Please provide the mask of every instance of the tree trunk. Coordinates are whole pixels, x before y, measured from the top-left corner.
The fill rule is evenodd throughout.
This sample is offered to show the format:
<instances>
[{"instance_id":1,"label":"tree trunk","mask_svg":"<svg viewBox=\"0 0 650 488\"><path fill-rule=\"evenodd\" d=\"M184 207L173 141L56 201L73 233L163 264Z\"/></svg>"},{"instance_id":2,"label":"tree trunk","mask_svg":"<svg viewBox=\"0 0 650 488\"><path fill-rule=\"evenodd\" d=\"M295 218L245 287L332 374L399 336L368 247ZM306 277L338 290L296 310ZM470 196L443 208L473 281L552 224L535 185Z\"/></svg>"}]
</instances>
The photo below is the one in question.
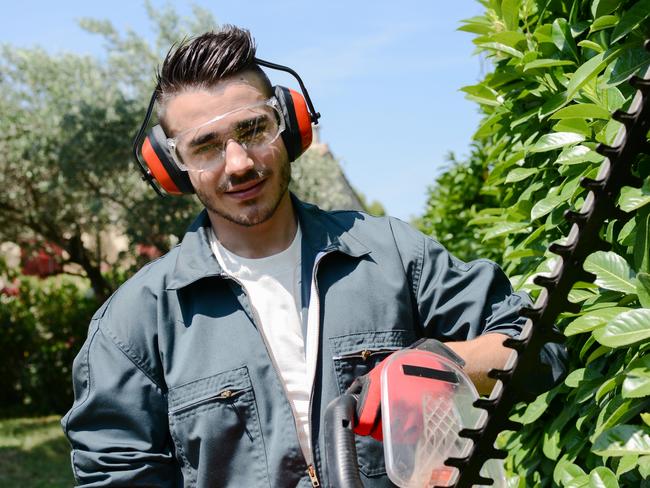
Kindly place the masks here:
<instances>
[{"instance_id":1,"label":"tree trunk","mask_svg":"<svg viewBox=\"0 0 650 488\"><path fill-rule=\"evenodd\" d=\"M89 252L84 246L80 235L76 234L69 240L66 249L70 256L70 261L79 264L84 270L90 282L96 297L102 302L106 300L114 290L109 282L104 277L101 272L99 263L96 264L91 261Z\"/></svg>"}]
</instances>

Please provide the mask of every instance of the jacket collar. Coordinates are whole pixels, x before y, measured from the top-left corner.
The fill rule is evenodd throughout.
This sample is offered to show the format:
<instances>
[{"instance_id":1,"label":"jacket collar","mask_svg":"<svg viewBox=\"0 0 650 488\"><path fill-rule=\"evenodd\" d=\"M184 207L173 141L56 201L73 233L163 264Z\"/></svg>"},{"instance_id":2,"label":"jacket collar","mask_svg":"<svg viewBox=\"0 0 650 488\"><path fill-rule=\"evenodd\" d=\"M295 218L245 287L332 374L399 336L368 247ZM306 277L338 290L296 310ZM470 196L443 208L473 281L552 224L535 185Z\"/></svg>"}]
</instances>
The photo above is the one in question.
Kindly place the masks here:
<instances>
[{"instance_id":1,"label":"jacket collar","mask_svg":"<svg viewBox=\"0 0 650 488\"><path fill-rule=\"evenodd\" d=\"M223 276L223 271L210 247L208 233L211 224L205 208L190 226L179 247L172 274L166 288L170 290L182 288L206 277ZM312 252L311 261L319 252L327 252L338 251L353 257L359 257L368 253L368 248L350 234L339 224L316 206L302 202L292 194L291 198L299 220L303 239L303 252Z\"/></svg>"}]
</instances>

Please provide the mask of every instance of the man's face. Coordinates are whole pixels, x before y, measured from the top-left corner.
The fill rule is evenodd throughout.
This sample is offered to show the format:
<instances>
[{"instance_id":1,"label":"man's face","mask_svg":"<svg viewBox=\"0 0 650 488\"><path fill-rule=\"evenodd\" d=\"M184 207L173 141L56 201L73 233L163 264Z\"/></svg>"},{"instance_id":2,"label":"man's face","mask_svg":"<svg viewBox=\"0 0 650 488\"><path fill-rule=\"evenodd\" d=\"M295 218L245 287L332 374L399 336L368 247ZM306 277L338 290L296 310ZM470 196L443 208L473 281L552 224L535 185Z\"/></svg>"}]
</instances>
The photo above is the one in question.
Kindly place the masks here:
<instances>
[{"instance_id":1,"label":"man's face","mask_svg":"<svg viewBox=\"0 0 650 488\"><path fill-rule=\"evenodd\" d=\"M189 171L189 176L199 199L210 212L231 222L248 227L262 223L271 218L287 193L291 175L290 163L282 140L279 136L273 143L251 150L246 149L234 141L222 141L225 145L225 156L223 162L212 169L201 172ZM210 90L200 89L183 92L171 98L167 103L164 115L171 137L198 126L220 115L264 101L268 98L255 75L245 73L224 80ZM245 124L248 116L243 110L241 115L236 113L234 123Z\"/></svg>"}]
</instances>

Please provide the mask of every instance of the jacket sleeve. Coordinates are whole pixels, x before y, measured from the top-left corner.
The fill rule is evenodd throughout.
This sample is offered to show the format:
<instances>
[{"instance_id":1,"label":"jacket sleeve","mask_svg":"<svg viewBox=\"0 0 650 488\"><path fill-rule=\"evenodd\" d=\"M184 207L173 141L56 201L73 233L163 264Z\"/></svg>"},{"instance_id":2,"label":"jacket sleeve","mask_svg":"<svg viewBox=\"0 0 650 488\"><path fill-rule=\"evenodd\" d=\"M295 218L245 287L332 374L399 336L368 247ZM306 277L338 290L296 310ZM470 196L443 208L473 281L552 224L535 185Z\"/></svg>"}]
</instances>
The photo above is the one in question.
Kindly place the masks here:
<instances>
[{"instance_id":1,"label":"jacket sleeve","mask_svg":"<svg viewBox=\"0 0 650 488\"><path fill-rule=\"evenodd\" d=\"M405 229L403 222L393 226L396 240L404 252L402 257L413 288L413 294L424 335L446 342L472 339L485 333L501 333L516 338L521 332L526 320L518 314L520 308L531 304L530 297L524 292L514 292L508 279L499 266L488 260L480 259L466 264L453 256L438 242L412 229ZM540 369L530 381L531 391L540 392L548 390L564 377L567 367L566 349L560 344L546 344L540 355Z\"/></svg>"},{"instance_id":2,"label":"jacket sleeve","mask_svg":"<svg viewBox=\"0 0 650 488\"><path fill-rule=\"evenodd\" d=\"M180 470L174 458L172 445L168 431L166 394L163 389L126 349L120 346L109 330L102 328L98 319L92 319L87 340L75 360L73 366L73 381L75 401L71 409L61 421L63 429L72 446L72 467L77 484L82 487L117 486L163 487L180 486Z\"/></svg>"}]
</instances>

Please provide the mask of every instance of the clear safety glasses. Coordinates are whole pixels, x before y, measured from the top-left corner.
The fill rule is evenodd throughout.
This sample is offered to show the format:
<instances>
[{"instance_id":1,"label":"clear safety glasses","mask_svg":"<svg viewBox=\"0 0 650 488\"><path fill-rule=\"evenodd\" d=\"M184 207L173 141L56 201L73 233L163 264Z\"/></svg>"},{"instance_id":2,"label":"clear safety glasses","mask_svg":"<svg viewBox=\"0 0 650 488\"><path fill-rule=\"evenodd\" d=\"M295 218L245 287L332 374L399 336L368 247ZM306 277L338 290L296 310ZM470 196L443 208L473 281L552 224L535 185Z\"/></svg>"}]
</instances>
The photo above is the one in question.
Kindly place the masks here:
<instances>
[{"instance_id":1,"label":"clear safety glasses","mask_svg":"<svg viewBox=\"0 0 650 488\"><path fill-rule=\"evenodd\" d=\"M276 98L272 97L268 100L234 110L218 116L196 127L183 131L175 137L167 139L167 144L175 161L181 170L201 172L215 169L224 162L227 144L231 141L235 142L248 151L253 151L264 148L275 141L285 128L285 124Z\"/></svg>"}]
</instances>

